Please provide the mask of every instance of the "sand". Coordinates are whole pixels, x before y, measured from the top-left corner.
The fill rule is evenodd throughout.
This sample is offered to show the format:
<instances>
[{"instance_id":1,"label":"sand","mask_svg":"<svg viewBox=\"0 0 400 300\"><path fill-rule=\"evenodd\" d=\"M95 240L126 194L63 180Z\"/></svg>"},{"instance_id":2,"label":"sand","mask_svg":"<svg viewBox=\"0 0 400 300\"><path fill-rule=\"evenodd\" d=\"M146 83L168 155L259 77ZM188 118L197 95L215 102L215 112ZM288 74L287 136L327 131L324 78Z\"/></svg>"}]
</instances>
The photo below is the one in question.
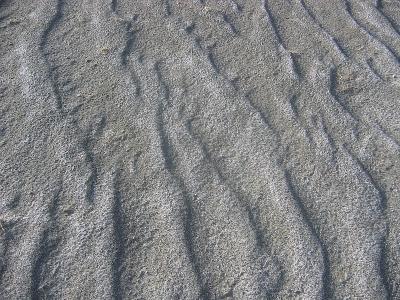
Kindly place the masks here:
<instances>
[{"instance_id":1,"label":"sand","mask_svg":"<svg viewBox=\"0 0 400 300\"><path fill-rule=\"evenodd\" d=\"M0 0L0 299L400 299L400 2L392 0L228 0L224 1L176 0Z\"/></svg>"}]
</instances>

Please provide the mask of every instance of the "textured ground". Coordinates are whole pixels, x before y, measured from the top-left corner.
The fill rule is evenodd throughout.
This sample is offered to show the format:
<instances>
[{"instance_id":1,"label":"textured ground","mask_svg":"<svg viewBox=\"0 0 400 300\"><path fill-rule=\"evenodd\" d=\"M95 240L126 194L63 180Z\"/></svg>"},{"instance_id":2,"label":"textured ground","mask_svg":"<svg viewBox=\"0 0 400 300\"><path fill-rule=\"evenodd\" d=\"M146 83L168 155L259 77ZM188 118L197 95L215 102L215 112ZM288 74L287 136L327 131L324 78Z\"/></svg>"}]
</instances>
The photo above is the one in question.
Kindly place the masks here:
<instances>
[{"instance_id":1,"label":"textured ground","mask_svg":"<svg viewBox=\"0 0 400 300\"><path fill-rule=\"evenodd\" d=\"M384 299L400 299L400 2L395 0L231 0L221 1L165 0L0 0L0 299Z\"/></svg>"}]
</instances>

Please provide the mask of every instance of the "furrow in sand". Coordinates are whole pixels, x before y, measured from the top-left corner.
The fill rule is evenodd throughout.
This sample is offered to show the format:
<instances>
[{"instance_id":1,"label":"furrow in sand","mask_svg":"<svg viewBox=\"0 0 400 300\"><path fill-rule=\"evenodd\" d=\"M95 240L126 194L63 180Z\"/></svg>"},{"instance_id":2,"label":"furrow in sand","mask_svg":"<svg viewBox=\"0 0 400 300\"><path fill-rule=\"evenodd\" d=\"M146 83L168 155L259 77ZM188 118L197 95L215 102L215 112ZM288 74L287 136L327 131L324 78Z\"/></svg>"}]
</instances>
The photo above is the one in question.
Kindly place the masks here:
<instances>
[{"instance_id":1,"label":"furrow in sand","mask_svg":"<svg viewBox=\"0 0 400 300\"><path fill-rule=\"evenodd\" d=\"M236 35L240 34L238 30L234 24L233 20L225 13L221 13L220 16L221 16L224 23L230 31L232 34Z\"/></svg>"},{"instance_id":2,"label":"furrow in sand","mask_svg":"<svg viewBox=\"0 0 400 300\"><path fill-rule=\"evenodd\" d=\"M349 59L348 55L343 47L338 41L338 40L331 36L331 35L316 18L314 14L309 8L305 2L304 0L298 0L301 6L309 17L311 19L327 38L329 42L333 45L336 52L337 53L345 59Z\"/></svg>"},{"instance_id":3,"label":"furrow in sand","mask_svg":"<svg viewBox=\"0 0 400 300\"><path fill-rule=\"evenodd\" d=\"M270 297L278 291L282 287L284 274L282 267L276 259L276 258L271 255L272 244L267 239L268 232L266 232L260 219L260 210L249 203L249 200L244 197L238 189L233 186L235 184L223 176L220 168L216 162L212 158L206 145L192 132L191 137L195 139L200 145L203 153L217 174L221 184L225 186L232 195L233 198L237 200L239 204L239 208L243 213L245 220L241 221L250 228L253 233L251 237L255 239L255 257L252 256L251 262L249 262L256 271L261 272L261 277L265 271L268 275L264 278L260 278L265 286L257 287L253 287L256 292L259 288L262 292L260 293L268 297ZM266 265L262 265L262 269L259 269L260 259L266 256L271 261ZM240 256L244 259L246 254L246 252ZM240 221L240 217L235 217L239 219Z\"/></svg>"},{"instance_id":4,"label":"furrow in sand","mask_svg":"<svg viewBox=\"0 0 400 300\"><path fill-rule=\"evenodd\" d=\"M118 0L111 0L111 5L110 3L111 9L111 11L115 13L117 12L118 4Z\"/></svg>"},{"instance_id":5,"label":"furrow in sand","mask_svg":"<svg viewBox=\"0 0 400 300\"><path fill-rule=\"evenodd\" d=\"M376 77L383 81L384 80L384 76L381 73L377 67L375 62L372 58L368 58L366 61L367 64L369 68L372 72L372 73L376 75Z\"/></svg>"},{"instance_id":6,"label":"furrow in sand","mask_svg":"<svg viewBox=\"0 0 400 300\"><path fill-rule=\"evenodd\" d=\"M229 79L228 75L222 70L218 66L215 58L211 51L206 51L201 47L197 47L196 41L196 37L194 37L194 42L193 42L191 33L188 33L189 40L188 42L193 44L193 47L199 51L202 55L206 57L205 61L207 61L209 65L211 70L212 70L217 74L215 74L218 78L223 80L229 87L235 89L236 93L238 94L240 98L244 99L251 108L251 110L256 111L258 115L263 123L269 130L274 130L265 111L261 110L252 100L252 90L245 93L237 89L233 81ZM279 138L280 137L276 136L277 142L279 145ZM180 22L178 22L178 26L181 26Z\"/></svg>"},{"instance_id":7,"label":"furrow in sand","mask_svg":"<svg viewBox=\"0 0 400 300\"><path fill-rule=\"evenodd\" d=\"M125 46L121 53L121 62L122 66L126 66L129 58L129 55L132 53L135 41L135 34L137 31L134 27L134 22L136 21L137 15L136 16L132 18L134 19L131 21L127 21L126 30L126 38L125 36L126 41Z\"/></svg>"},{"instance_id":8,"label":"furrow in sand","mask_svg":"<svg viewBox=\"0 0 400 300\"><path fill-rule=\"evenodd\" d=\"M376 181L368 170L358 157L353 154L345 145L344 147L353 160L357 163L361 171L368 180L372 185L377 192L378 190L380 201L381 199L381 208L384 212L387 208L387 197L385 192L378 182Z\"/></svg>"},{"instance_id":9,"label":"furrow in sand","mask_svg":"<svg viewBox=\"0 0 400 300\"><path fill-rule=\"evenodd\" d=\"M300 76L301 75L296 72L298 70L293 59L293 55L288 51L287 46L279 30L278 26L278 22L275 17L271 10L269 2L269 0L261 0L262 6L263 11L264 11L267 18L267 21L270 25L272 29L273 34L275 35L278 46L277 49L278 53L284 52L283 53L283 59L287 61L292 71L295 78L299 78Z\"/></svg>"},{"instance_id":10,"label":"furrow in sand","mask_svg":"<svg viewBox=\"0 0 400 300\"><path fill-rule=\"evenodd\" d=\"M291 109L292 110L294 114L297 119L299 118L299 113L298 100L298 96L299 95L295 94L290 97L289 101Z\"/></svg>"},{"instance_id":11,"label":"furrow in sand","mask_svg":"<svg viewBox=\"0 0 400 300\"><path fill-rule=\"evenodd\" d=\"M164 7L165 14L167 17L170 16L172 14L171 7L171 0L162 0L164 4L163 3Z\"/></svg>"},{"instance_id":12,"label":"furrow in sand","mask_svg":"<svg viewBox=\"0 0 400 300\"><path fill-rule=\"evenodd\" d=\"M279 290L282 286L283 276L282 268L277 261L271 254L271 245L265 236L268 235L260 220L260 210L251 205L248 199L235 187L235 183L224 176L220 167L216 161L213 158L207 146L194 131L191 124L191 120L188 120L185 127L190 137L197 145L200 148L202 156L202 160L205 159L217 176L219 183L225 187L232 196L231 202L238 201L237 205L241 212L239 216L232 215L238 219L244 218L243 223L247 225L246 231L248 227L253 233L253 236L249 235L247 245L253 243L252 238L255 240L255 257L253 257L251 262L253 270L256 270L262 274L265 272L268 274L262 281L264 286L259 287L254 290L261 289L263 294L269 298ZM264 256L266 256L271 260L267 265L263 265L260 270L260 259ZM188 175L185 179L192 181ZM245 258L246 253L242 254L242 259ZM225 204L222 200L221 205ZM235 246L230 247L235 248Z\"/></svg>"},{"instance_id":13,"label":"furrow in sand","mask_svg":"<svg viewBox=\"0 0 400 300\"><path fill-rule=\"evenodd\" d=\"M95 192L96 186L98 179L98 166L95 160L92 149L91 148L91 142L90 137L86 136L83 140L81 145L83 150L85 154L85 160L87 163L90 170L90 173L87 179L86 184L86 199L89 203L93 203L94 201Z\"/></svg>"},{"instance_id":14,"label":"furrow in sand","mask_svg":"<svg viewBox=\"0 0 400 300\"><path fill-rule=\"evenodd\" d=\"M392 144L396 145L397 149L400 149L400 141L399 141L395 138L393 136L390 132L379 124L375 124L377 128L381 133L381 134L389 140Z\"/></svg>"},{"instance_id":15,"label":"furrow in sand","mask_svg":"<svg viewBox=\"0 0 400 300\"><path fill-rule=\"evenodd\" d=\"M332 40L337 46L339 50L347 59L352 59L350 58L354 55L345 47L347 46L345 42L340 39L336 37L331 33L332 29L325 25L320 21L318 19L318 14L314 12L313 11L309 4L307 4L306 0L300 0L301 5L307 12L317 25L322 30L326 32L328 36L330 36Z\"/></svg>"},{"instance_id":16,"label":"furrow in sand","mask_svg":"<svg viewBox=\"0 0 400 300\"><path fill-rule=\"evenodd\" d=\"M169 130L174 137L175 153L179 154L175 168L186 188L193 202L192 207L198 212L201 231L197 231L198 243L195 250L203 249L208 244L215 244L215 237L211 232L217 231L226 238L211 248L209 253L205 254L204 250L199 252L202 263L202 274L207 274L208 282L211 287L210 294L217 298L227 295L239 297L248 297L258 290L266 290L260 293L270 294L273 290L277 289L276 285L275 272L267 271L260 268L262 257L266 251L266 245L264 241L262 230L258 224L257 218L242 196L238 194L223 176L220 170L212 160L206 147L193 132L191 123L189 120L185 126L177 124ZM219 183L210 183L207 178L210 171L208 166L200 167L205 161L209 163L213 173L217 174ZM244 233L248 228L253 229L254 234L247 237L248 241L243 246ZM253 276L260 277L265 277L265 287L259 286ZM234 252L236 256L239 250L242 258L231 265ZM224 292L225 288L221 283L230 280L230 290ZM219 258L222 254L228 260L220 266ZM184 132L185 127L189 135L198 145L193 145L193 143ZM227 248L220 248L220 243L228 243ZM231 207L230 213L226 215L226 206ZM251 245L258 247L257 250L250 250ZM244 225L248 226L242 233ZM239 203L239 211L235 208ZM209 222L215 218L211 226ZM238 274L237 268L243 272ZM268 268L277 268L269 265ZM250 265L255 267L248 269ZM264 272L271 275L263 275ZM199 154L197 147L201 150ZM167 120L175 119L171 117ZM252 251L257 252L252 255Z\"/></svg>"},{"instance_id":17,"label":"furrow in sand","mask_svg":"<svg viewBox=\"0 0 400 300\"><path fill-rule=\"evenodd\" d=\"M260 202L254 199L254 195L250 195L251 202L251 206L258 207L260 217L260 221L259 221L262 225L262 231L269 237L267 242L273 250L275 255L279 256L278 261L285 265L284 269L285 268L282 286L277 293L283 295L289 295L291 289L289 286L293 285L294 290L296 288L302 289L297 284L298 276L292 273L291 276L285 272L296 272L295 269L290 271L286 268L286 264L291 264L289 262L292 258L297 257L298 253L293 253L287 255L289 256L285 258L281 255L282 251L284 253L289 250L285 246L281 245L279 240L279 236L288 234L290 237L286 236L286 239L293 239L295 244L296 239L295 237L296 233L292 232L286 233L284 229L280 228L276 228L272 220L266 221L263 216L269 210L274 210L275 217L279 218L281 212L277 212L275 207L273 201L276 201L276 198L281 199L286 196L270 195L265 199L260 199ZM247 183L237 179L230 179L229 181L235 182L235 184L241 186L241 189L245 189L247 194L249 193ZM297 217L295 212L293 212L289 209L291 211L286 213L286 217L290 216L290 219ZM297 247L301 248L302 246L296 243L296 249ZM319 294L319 290L315 290L315 293ZM301 223L300 219L293 222L297 222ZM284 227L292 225L286 224ZM307 295L310 295L306 290ZM268 203L261 203L265 201ZM291 205L289 202L288 204L290 207ZM260 235L257 234L259 239ZM302 230L306 230L304 227ZM281 233L277 233L278 230ZM254 219L250 221L254 221L255 217ZM286 261L287 258L289 261ZM301 252L303 251L299 249Z\"/></svg>"},{"instance_id":18,"label":"furrow in sand","mask_svg":"<svg viewBox=\"0 0 400 300\"><path fill-rule=\"evenodd\" d=\"M84 161L87 168L87 176L85 182L85 201L90 205L94 203L95 199L96 191L99 179L99 175L102 171L99 165L98 159L94 154L93 149L106 124L104 115L96 125L96 123L90 126L88 132L81 137L78 135L76 136L81 138L81 142L76 145L77 148L82 150L84 157L83 161ZM74 130L74 128L71 129Z\"/></svg>"},{"instance_id":19,"label":"furrow in sand","mask_svg":"<svg viewBox=\"0 0 400 300\"><path fill-rule=\"evenodd\" d=\"M329 258L326 247L321 240L320 235L317 231L312 221L306 208L304 207L303 202L298 193L292 179L289 171L285 169L285 175L286 181L288 185L289 190L299 209L300 210L305 222L311 231L319 246L320 247L323 260L323 286L322 299L326 299L331 298L333 294L331 286L332 277L330 271L330 267Z\"/></svg>"},{"instance_id":20,"label":"furrow in sand","mask_svg":"<svg viewBox=\"0 0 400 300\"><path fill-rule=\"evenodd\" d=\"M398 157L399 147L392 140L377 128L375 140L379 150L373 159L365 157L364 152L360 155L353 152L370 175L378 187L382 189L382 192L386 198L386 210L385 210L387 225L385 238L382 240L381 247L382 251L380 264L382 277L386 285L390 299L397 299L399 295L399 281L397 275L399 268L399 252L397 246L397 242L399 234L397 223L399 212L399 208L397 198L398 193L397 182L399 182L397 172L392 172L398 169L395 157ZM389 165L392 167L386 168L382 165ZM376 163L382 160L380 164Z\"/></svg>"},{"instance_id":21,"label":"furrow in sand","mask_svg":"<svg viewBox=\"0 0 400 300\"><path fill-rule=\"evenodd\" d=\"M24 270L18 269L17 272L26 271L30 271L30 289L29 294L27 293L24 295L33 299L40 299L45 292L40 284L41 282L41 273L47 254L48 249L46 248L49 246L47 242L48 240L48 229L41 228L37 230L39 234L38 240L34 250L30 253L27 253L19 259L23 259L26 261L23 263L31 263L31 266L24 267ZM16 296L24 296L19 292L13 295ZM22 284L28 284L25 282L19 282Z\"/></svg>"},{"instance_id":22,"label":"furrow in sand","mask_svg":"<svg viewBox=\"0 0 400 300\"><path fill-rule=\"evenodd\" d=\"M380 75L386 78L391 74L398 72L398 59L378 41L374 38L365 30L356 24L354 20L350 15L343 0L338 1L334 1L321 5L321 2L310 0L305 1L310 11L314 13L315 17L328 32L342 45L352 64L353 63L364 65L368 59L373 59L376 63L376 69ZM335 18L328 12L331 10L336 10Z\"/></svg>"},{"instance_id":23,"label":"furrow in sand","mask_svg":"<svg viewBox=\"0 0 400 300\"><path fill-rule=\"evenodd\" d=\"M370 183L376 191L378 191L381 204L381 210L385 215L387 220L387 216L388 199L385 191L367 169L366 167L357 156L353 153L346 146L344 147L353 160L357 163L362 173ZM389 277L387 265L388 259L387 245L388 233L388 229L386 229L386 232L380 243L380 247L381 249L379 267L380 265L380 274L387 293L390 298L393 294L392 285L393 279Z\"/></svg>"},{"instance_id":24,"label":"furrow in sand","mask_svg":"<svg viewBox=\"0 0 400 300\"><path fill-rule=\"evenodd\" d=\"M49 221L47 225L47 228L43 231L41 239L38 245L36 256L33 258L34 262L31 274L31 295L32 299L42 299L48 293L46 284L49 284L43 280L47 277L46 270L46 265L49 261L49 258L51 254L58 246L57 230L58 228L56 224L57 222L57 212L59 204L60 196L62 189L62 184L61 182L57 184L59 186L58 190L54 192L53 200L48 209Z\"/></svg>"},{"instance_id":25,"label":"furrow in sand","mask_svg":"<svg viewBox=\"0 0 400 300\"><path fill-rule=\"evenodd\" d=\"M0 294L2 298L10 298L23 299L32 298L36 297L40 289L41 276L40 272L46 259L48 249L42 248L47 241L48 225L49 220L47 211L45 206L32 206L30 210L25 212L24 217L16 221L12 233L17 233L21 237L17 239L13 238L13 244L9 246L8 257L7 256L8 267L2 278L2 287ZM39 203L45 199L40 200L35 202ZM14 286L19 286L18 290Z\"/></svg>"},{"instance_id":26,"label":"furrow in sand","mask_svg":"<svg viewBox=\"0 0 400 300\"><path fill-rule=\"evenodd\" d=\"M399 35L400 35L399 25L392 19L386 14L384 13L383 8L383 0L376 0L375 8L377 9L382 16L391 26L394 31Z\"/></svg>"},{"instance_id":27,"label":"furrow in sand","mask_svg":"<svg viewBox=\"0 0 400 300\"><path fill-rule=\"evenodd\" d=\"M397 41L399 37L399 31L397 30L386 16L382 14L381 10L377 9L377 6L369 2L351 1L351 3L353 6L353 10L357 15L359 20L364 23L364 25L369 31L374 33L383 42L390 47L392 51L396 53L397 57L399 57L399 42Z\"/></svg>"},{"instance_id":28,"label":"furrow in sand","mask_svg":"<svg viewBox=\"0 0 400 300\"><path fill-rule=\"evenodd\" d=\"M121 275L123 264L123 259L125 256L125 248L124 241L126 234L123 222L122 209L122 197L120 185L121 185L120 181L121 171L117 168L114 175L112 185L114 199L113 200L114 203L112 215L113 215L113 233L115 245L115 252L112 264L112 277L113 275L112 283L113 295L114 299L121 299L123 298L122 294Z\"/></svg>"},{"instance_id":29,"label":"furrow in sand","mask_svg":"<svg viewBox=\"0 0 400 300\"><path fill-rule=\"evenodd\" d=\"M279 43L286 51L286 47L279 31L277 22L275 18L270 9L268 0L261 0L263 10L265 11L269 24L270 24L277 41L278 45Z\"/></svg>"},{"instance_id":30,"label":"furrow in sand","mask_svg":"<svg viewBox=\"0 0 400 300\"><path fill-rule=\"evenodd\" d=\"M91 263L96 265L92 268L93 276L88 279L88 283L82 285L83 294L89 295L90 292L84 290L86 285L88 285L88 289L92 290L93 298L100 299L110 299L108 298L121 299L122 291L119 280L118 266L120 257L116 256L120 254L120 234L118 210L116 208L119 204L118 192L115 189L115 177L118 172L115 166L102 173L96 192L96 207L89 212L88 216L91 220L89 227L92 231L92 235L87 235L85 243L92 243L93 248L89 253Z\"/></svg>"},{"instance_id":31,"label":"furrow in sand","mask_svg":"<svg viewBox=\"0 0 400 300\"><path fill-rule=\"evenodd\" d=\"M46 47L47 47L49 36L53 30L55 30L60 22L63 16L63 11L65 0L55 0L56 5L55 6L53 14L50 19L43 31L41 35L40 44L39 48L43 55L45 61L48 68L49 75L49 79L54 95L56 102L57 109L63 114L63 103L61 94L59 89L56 83L56 80L53 73L52 74L52 69L51 64L48 59L48 55Z\"/></svg>"},{"instance_id":32,"label":"furrow in sand","mask_svg":"<svg viewBox=\"0 0 400 300\"><path fill-rule=\"evenodd\" d=\"M399 64L400 60L399 55L395 49L391 46L386 43L379 37L360 22L355 16L351 2L348 0L342 0L344 4L346 12L347 12L350 17L358 27L359 27L368 35L372 38L379 42L383 48L389 52L397 61Z\"/></svg>"},{"instance_id":33,"label":"furrow in sand","mask_svg":"<svg viewBox=\"0 0 400 300\"><path fill-rule=\"evenodd\" d=\"M258 219L254 213L247 200L241 195L239 193L229 182L224 176L221 171L217 163L213 159L208 149L206 144L194 133L190 119L185 126L190 136L199 146L204 156L207 160L212 166L217 175L220 182L227 186L227 187L235 196L240 201L247 216L248 216L249 222L256 238L258 247L263 251L267 246L265 240L264 233L261 225Z\"/></svg>"},{"instance_id":34,"label":"furrow in sand","mask_svg":"<svg viewBox=\"0 0 400 300\"><path fill-rule=\"evenodd\" d=\"M345 146L344 148L348 153L352 159L356 162L362 174L366 179L378 193L379 198L381 207L380 208L382 214L386 215L388 200L385 192L381 186L371 174L357 156L355 155ZM388 271L386 267L387 259L386 244L387 242L388 230L385 225L385 234L382 238L379 244L380 248L380 259L378 263L379 265L380 276L386 292L389 297L392 293L390 282L391 280L388 276ZM384 219L387 220L387 217Z\"/></svg>"},{"instance_id":35,"label":"furrow in sand","mask_svg":"<svg viewBox=\"0 0 400 300\"><path fill-rule=\"evenodd\" d=\"M256 104L254 102L252 98L252 95L253 94L249 93L243 96L243 97L249 105L251 110L252 110L256 111L265 128L274 132L274 138L276 139L276 143L274 143L275 147L278 148L281 144L280 138L276 133L274 126L272 125L270 119L272 119L268 116L266 111L262 109Z\"/></svg>"},{"instance_id":36,"label":"furrow in sand","mask_svg":"<svg viewBox=\"0 0 400 300\"><path fill-rule=\"evenodd\" d=\"M162 94L157 113L157 128L159 136L161 149L163 155L165 166L168 171L173 177L182 193L182 197L184 201L185 211L183 215L183 227L186 247L191 264L196 276L196 281L200 288L201 297L205 299L210 299L211 296L202 276L201 267L195 253L193 241L194 237L192 229L192 221L194 218L194 211L192 205L192 200L182 179L176 172L176 166L173 149L166 132L164 117L164 112L170 100L169 88L163 79L160 67L161 62L157 62L155 65L155 70Z\"/></svg>"},{"instance_id":37,"label":"furrow in sand","mask_svg":"<svg viewBox=\"0 0 400 300\"><path fill-rule=\"evenodd\" d=\"M41 48L44 53L44 48L45 48L48 41L48 38L51 32L56 28L60 21L63 15L63 9L65 1L63 0L55 0L51 2L53 2L56 4L54 10L55 10L49 21L43 31L41 37L40 44L40 48Z\"/></svg>"},{"instance_id":38,"label":"furrow in sand","mask_svg":"<svg viewBox=\"0 0 400 300\"><path fill-rule=\"evenodd\" d=\"M395 286L396 284L394 280L390 276L388 271L389 267L389 259L390 257L387 242L388 244L388 239L386 234L386 237L382 239L380 246L381 251L380 256L379 266L380 270L380 275L382 279L387 295L389 299L394 299L396 298L395 291Z\"/></svg>"},{"instance_id":39,"label":"furrow in sand","mask_svg":"<svg viewBox=\"0 0 400 300\"><path fill-rule=\"evenodd\" d=\"M209 51L208 49L207 55L207 59L215 73L217 74L220 73L220 70L218 66L214 56L211 49Z\"/></svg>"},{"instance_id":40,"label":"furrow in sand","mask_svg":"<svg viewBox=\"0 0 400 300\"><path fill-rule=\"evenodd\" d=\"M353 203L358 207L367 215L371 216L370 218L375 220L376 226L369 228L366 224L359 226L360 232L354 236L355 240L362 239L356 243L361 243L359 247L360 251L357 255L354 264L355 269L366 267L363 261L363 256L368 256L374 262L368 268L371 270L365 275L371 278L372 283L369 293L377 295L387 296L386 275L381 273L382 249L380 248L385 237L386 226L382 206L383 200L379 192L365 174L363 170L344 148L343 152L345 160L349 160L353 175L356 185L364 189L361 193L354 189L350 194L360 198L359 203ZM352 291L355 295L363 293L354 286ZM361 220L364 215L353 213L354 218ZM339 168L343 168L345 161L339 161ZM362 243L371 244L372 248L368 248L362 245ZM362 285L365 285L364 281L367 278L362 278ZM363 223L369 221L367 218ZM362 198L365 202L361 203ZM349 223L353 221L351 219ZM357 284L355 282L351 284Z\"/></svg>"}]
</instances>

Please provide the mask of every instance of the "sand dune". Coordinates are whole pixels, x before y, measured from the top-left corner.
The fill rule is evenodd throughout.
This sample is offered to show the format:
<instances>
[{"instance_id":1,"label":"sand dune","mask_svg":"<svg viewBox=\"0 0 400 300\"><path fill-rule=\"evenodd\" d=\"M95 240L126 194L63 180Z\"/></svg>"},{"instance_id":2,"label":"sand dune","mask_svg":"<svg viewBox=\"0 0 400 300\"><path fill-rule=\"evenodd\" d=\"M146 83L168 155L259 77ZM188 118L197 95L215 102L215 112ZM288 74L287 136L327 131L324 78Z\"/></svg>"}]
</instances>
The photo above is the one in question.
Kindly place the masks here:
<instances>
[{"instance_id":1,"label":"sand dune","mask_svg":"<svg viewBox=\"0 0 400 300\"><path fill-rule=\"evenodd\" d=\"M178 0L42 0L38 1L0 0L0 299L400 299L400 2L387 0L228 0L224 1Z\"/></svg>"}]
</instances>

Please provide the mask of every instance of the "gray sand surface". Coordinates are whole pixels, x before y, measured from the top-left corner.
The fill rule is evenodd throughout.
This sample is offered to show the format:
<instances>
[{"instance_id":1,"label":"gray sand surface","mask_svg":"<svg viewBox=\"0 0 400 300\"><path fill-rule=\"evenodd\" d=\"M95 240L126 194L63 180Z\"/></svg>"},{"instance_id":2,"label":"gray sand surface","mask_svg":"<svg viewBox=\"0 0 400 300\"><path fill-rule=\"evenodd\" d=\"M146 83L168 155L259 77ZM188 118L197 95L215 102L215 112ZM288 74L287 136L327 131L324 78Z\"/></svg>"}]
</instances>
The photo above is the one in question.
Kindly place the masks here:
<instances>
[{"instance_id":1,"label":"gray sand surface","mask_svg":"<svg viewBox=\"0 0 400 300\"><path fill-rule=\"evenodd\" d=\"M400 1L396 0L150 0L0 0L0 299L384 299L400 299Z\"/></svg>"}]
</instances>

